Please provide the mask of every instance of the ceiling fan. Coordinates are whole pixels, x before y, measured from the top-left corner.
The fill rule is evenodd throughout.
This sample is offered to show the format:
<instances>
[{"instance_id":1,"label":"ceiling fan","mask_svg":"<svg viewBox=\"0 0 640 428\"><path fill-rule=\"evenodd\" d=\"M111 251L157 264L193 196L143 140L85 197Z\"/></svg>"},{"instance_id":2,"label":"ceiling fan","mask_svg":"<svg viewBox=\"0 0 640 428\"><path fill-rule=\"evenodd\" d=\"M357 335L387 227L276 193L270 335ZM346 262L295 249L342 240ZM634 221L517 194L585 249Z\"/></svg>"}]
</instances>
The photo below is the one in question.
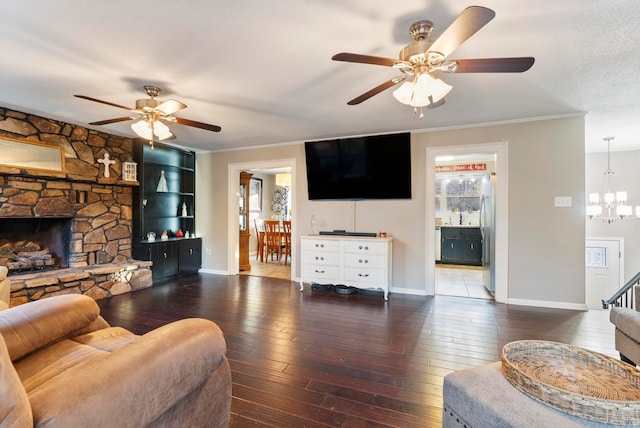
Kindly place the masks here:
<instances>
[{"instance_id":1,"label":"ceiling fan","mask_svg":"<svg viewBox=\"0 0 640 428\"><path fill-rule=\"evenodd\" d=\"M499 72L504 73L523 72L529 69L536 60L532 57L495 58L450 60L446 59L453 51L495 17L494 10L479 6L471 6L466 8L442 34L434 41L427 40L433 28L432 22L425 20L414 23L409 29L414 41L402 49L397 59L350 53L339 53L333 56L332 60L385 66L394 68L400 71L402 75L391 79L349 101L347 105L356 105L391 87L404 82L394 93L394 97L402 103L415 107L435 108L444 104L444 97L452 88L436 76L440 73L476 73Z\"/></svg>"},{"instance_id":2,"label":"ceiling fan","mask_svg":"<svg viewBox=\"0 0 640 428\"><path fill-rule=\"evenodd\" d=\"M221 130L220 126L200 122L174 116L172 114L187 107L184 103L174 100L170 100L162 102L156 99L161 90L158 86L147 85L143 87L150 98L136 100L135 108L128 107L87 96L81 95L73 95L76 97L128 110L131 114L127 116L88 123L91 125L103 125L131 120L138 120L131 125L132 130L139 136L148 140L153 144L154 135L159 140L174 139L175 136L164 122L170 122L216 132Z\"/></svg>"}]
</instances>

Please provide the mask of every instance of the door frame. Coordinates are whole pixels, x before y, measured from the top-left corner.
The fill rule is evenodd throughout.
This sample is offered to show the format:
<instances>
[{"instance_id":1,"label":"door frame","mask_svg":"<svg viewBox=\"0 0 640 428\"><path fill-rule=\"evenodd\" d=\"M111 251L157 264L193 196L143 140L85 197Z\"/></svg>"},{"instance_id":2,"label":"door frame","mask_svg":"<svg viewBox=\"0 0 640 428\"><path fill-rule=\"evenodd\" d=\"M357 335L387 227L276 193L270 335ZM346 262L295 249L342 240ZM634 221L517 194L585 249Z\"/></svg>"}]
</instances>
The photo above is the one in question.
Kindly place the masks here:
<instances>
[{"instance_id":1,"label":"door frame","mask_svg":"<svg viewBox=\"0 0 640 428\"><path fill-rule=\"evenodd\" d=\"M239 232L238 211L239 197L238 193L239 185L239 175L241 171L278 168L290 168L292 179L290 194L290 201L292 209L291 219L293 224L292 233L291 278L297 278L297 268L295 262L297 236L296 217L297 212L296 205L296 158L288 158L284 159L280 159L261 161L234 163L228 164L228 199L227 203L228 209L227 269L230 275L239 275Z\"/></svg>"},{"instance_id":2,"label":"door frame","mask_svg":"<svg viewBox=\"0 0 640 428\"><path fill-rule=\"evenodd\" d=\"M437 156L452 155L451 156L479 153L487 153L496 155L496 197L495 222L496 226L495 235L495 301L501 303L508 303L508 227L509 223L508 218L508 141L501 142L465 145L427 147L426 152L426 228L425 232L426 248L426 287L427 295L435 295L435 242L433 238L435 227L435 190L432 181L435 177L435 160Z\"/></svg>"}]
</instances>

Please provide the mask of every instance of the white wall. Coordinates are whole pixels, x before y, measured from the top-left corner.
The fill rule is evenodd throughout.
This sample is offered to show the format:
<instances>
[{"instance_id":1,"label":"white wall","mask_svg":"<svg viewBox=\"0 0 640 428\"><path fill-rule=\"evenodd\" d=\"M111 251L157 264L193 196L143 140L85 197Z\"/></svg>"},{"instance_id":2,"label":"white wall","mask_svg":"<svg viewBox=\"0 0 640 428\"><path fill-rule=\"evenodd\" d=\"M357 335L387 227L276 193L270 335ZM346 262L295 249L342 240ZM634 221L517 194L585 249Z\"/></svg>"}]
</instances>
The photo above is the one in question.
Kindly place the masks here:
<instances>
[{"instance_id":1,"label":"white wall","mask_svg":"<svg viewBox=\"0 0 640 428\"><path fill-rule=\"evenodd\" d=\"M616 238L624 238L624 272L623 285L640 271L640 220L631 220L617 221L610 224L595 219L586 221L586 236L599 238L603 237ZM612 177L612 190L623 190L627 191L628 202L634 207L640 204L640 161L640 151L621 151L619 152L611 152L610 165L614 173ZM604 172L607 168L607 153L592 153L586 155L586 169L589 173L586 178L586 194L594 192L602 195L606 188Z\"/></svg>"},{"instance_id":2,"label":"white wall","mask_svg":"<svg viewBox=\"0 0 640 428\"><path fill-rule=\"evenodd\" d=\"M412 199L399 201L367 201L355 202L309 201L306 184L304 144L296 144L238 151L197 154L197 230L204 240L203 269L223 273L227 272L228 208L227 184L229 164L275 159L296 158L296 171L294 189L296 193L294 238L312 232L312 219L316 219L313 233L322 230L341 229L363 231L386 231L393 236L393 287L421 294L427 289L425 275L426 253L426 234L426 185L432 185L425 173L426 148L432 146L464 145L507 141L509 145L509 234L508 299L513 303L544 306L577 307L584 304L584 243L585 239L584 216L585 184L584 161L584 117L568 118L412 134ZM572 196L572 208L553 208L554 196ZM299 270L299 250L294 255L295 271ZM206 248L211 249L211 255L206 255Z\"/></svg>"}]
</instances>

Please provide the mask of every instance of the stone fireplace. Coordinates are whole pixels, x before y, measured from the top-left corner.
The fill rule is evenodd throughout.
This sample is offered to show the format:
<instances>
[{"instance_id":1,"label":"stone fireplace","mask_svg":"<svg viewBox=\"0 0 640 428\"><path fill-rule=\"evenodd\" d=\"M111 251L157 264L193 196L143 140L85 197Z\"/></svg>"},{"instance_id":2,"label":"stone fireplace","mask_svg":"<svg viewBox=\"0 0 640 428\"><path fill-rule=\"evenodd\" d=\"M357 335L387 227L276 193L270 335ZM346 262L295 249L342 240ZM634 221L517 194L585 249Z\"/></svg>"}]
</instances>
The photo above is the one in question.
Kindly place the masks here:
<instances>
[{"instance_id":1,"label":"stone fireplace","mask_svg":"<svg viewBox=\"0 0 640 428\"><path fill-rule=\"evenodd\" d=\"M120 180L122 162L132 155L133 140L86 129L86 128L0 108L0 136L40 142L61 147L64 154L65 168L63 172L24 169L0 164L0 264L8 267L11 272L11 304L15 305L55 294L84 293L97 299L151 285L150 263L131 260L132 234L132 189L139 183ZM105 177L98 161L106 152L117 162L110 166L110 177ZM28 264L29 258L41 259L37 263L46 264L50 254L52 271L37 266L33 269L15 264L21 262Z\"/></svg>"}]
</instances>

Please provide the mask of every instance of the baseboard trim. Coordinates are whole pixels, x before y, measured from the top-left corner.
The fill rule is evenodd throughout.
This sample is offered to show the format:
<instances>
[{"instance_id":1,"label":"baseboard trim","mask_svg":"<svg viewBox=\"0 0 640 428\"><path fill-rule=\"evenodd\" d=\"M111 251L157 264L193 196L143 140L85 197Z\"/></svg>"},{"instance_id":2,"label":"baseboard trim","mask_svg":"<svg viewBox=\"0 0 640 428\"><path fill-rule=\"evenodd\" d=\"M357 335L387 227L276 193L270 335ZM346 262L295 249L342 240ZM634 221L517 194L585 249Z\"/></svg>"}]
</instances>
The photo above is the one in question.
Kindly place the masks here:
<instances>
[{"instance_id":1,"label":"baseboard trim","mask_svg":"<svg viewBox=\"0 0 640 428\"><path fill-rule=\"evenodd\" d=\"M398 288L392 287L390 290L390 294L392 293L399 294L403 294L421 296L426 296L428 295L426 290L414 289Z\"/></svg>"},{"instance_id":2,"label":"baseboard trim","mask_svg":"<svg viewBox=\"0 0 640 428\"><path fill-rule=\"evenodd\" d=\"M589 310L588 306L584 304L561 302L535 300L519 299L508 299L507 303L511 305L527 306L556 309L566 309L580 311L585 311Z\"/></svg>"},{"instance_id":3,"label":"baseboard trim","mask_svg":"<svg viewBox=\"0 0 640 428\"><path fill-rule=\"evenodd\" d=\"M202 273L204 273L220 275L229 275L228 271L223 270L219 270L202 268L197 272Z\"/></svg>"}]
</instances>

